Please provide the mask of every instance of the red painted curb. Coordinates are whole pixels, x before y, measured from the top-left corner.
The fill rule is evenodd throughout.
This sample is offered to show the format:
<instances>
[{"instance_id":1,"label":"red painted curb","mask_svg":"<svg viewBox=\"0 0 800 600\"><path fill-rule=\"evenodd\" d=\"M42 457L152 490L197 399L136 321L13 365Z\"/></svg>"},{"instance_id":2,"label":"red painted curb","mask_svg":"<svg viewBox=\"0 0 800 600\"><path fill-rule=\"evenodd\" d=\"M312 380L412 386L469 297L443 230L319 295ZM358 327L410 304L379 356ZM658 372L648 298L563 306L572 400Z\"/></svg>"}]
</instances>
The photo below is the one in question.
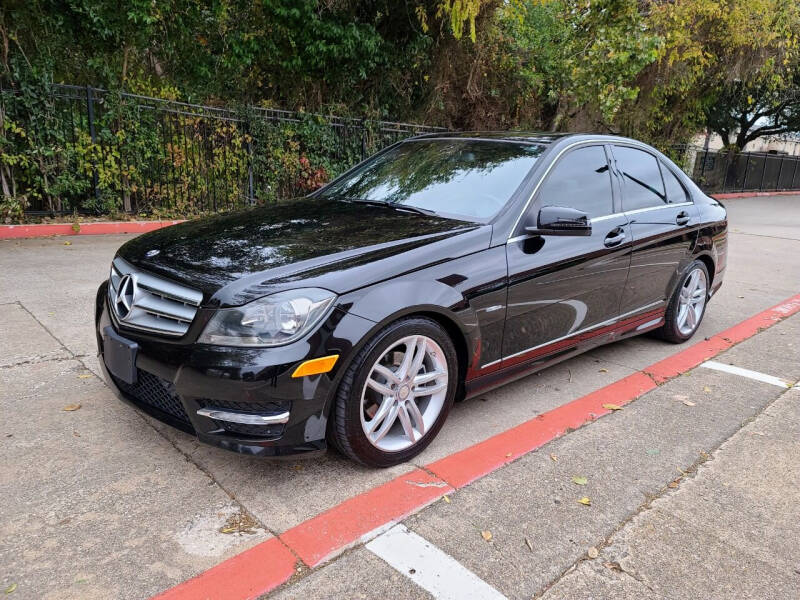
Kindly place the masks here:
<instances>
[{"instance_id":1,"label":"red painted curb","mask_svg":"<svg viewBox=\"0 0 800 600\"><path fill-rule=\"evenodd\" d=\"M769 327L779 321L800 311L800 293L769 309L762 312L704 341L698 343L661 361L645 367L642 371L652 377L656 383L661 384L672 378L682 374L723 351L731 346L744 340Z\"/></svg>"},{"instance_id":2,"label":"red painted curb","mask_svg":"<svg viewBox=\"0 0 800 600\"><path fill-rule=\"evenodd\" d=\"M612 404L621 407L656 387L654 380L642 373L636 373L603 388L538 416L511 429L426 466L426 468L455 488L463 487L572 430L611 412L612 409L604 408L602 404Z\"/></svg>"},{"instance_id":3,"label":"red painted curb","mask_svg":"<svg viewBox=\"0 0 800 600\"><path fill-rule=\"evenodd\" d=\"M280 539L298 555L307 566L314 567L332 558L380 527L398 521L454 490L444 482L419 469L415 469L386 483L345 501L335 507L292 528L280 535Z\"/></svg>"},{"instance_id":4,"label":"red painted curb","mask_svg":"<svg viewBox=\"0 0 800 600\"><path fill-rule=\"evenodd\" d=\"M156 596L153 600L248 600L257 598L285 582L293 575L297 559L277 538L272 538L223 562L193 578Z\"/></svg>"},{"instance_id":5,"label":"red painted curb","mask_svg":"<svg viewBox=\"0 0 800 600\"><path fill-rule=\"evenodd\" d=\"M91 235L137 233L143 233L184 222L184 220L166 220L164 221L132 221L110 222L95 222L81 223L78 231L73 231L73 225L68 223L60 224L5 225L0 225L0 239L10 239L44 237L59 235Z\"/></svg>"},{"instance_id":6,"label":"red painted curb","mask_svg":"<svg viewBox=\"0 0 800 600\"><path fill-rule=\"evenodd\" d=\"M773 196L787 196L800 195L800 191L775 191L771 192L739 192L731 193L711 194L712 197L718 200L736 198L756 197Z\"/></svg>"},{"instance_id":7,"label":"red painted curb","mask_svg":"<svg viewBox=\"0 0 800 600\"><path fill-rule=\"evenodd\" d=\"M621 407L640 397L660 384L691 369L736 344L800 311L800 293L720 333L594 392L551 410L515 427L430 464L423 469L417 469L343 502L329 510L290 529L280 535L225 561L196 577L157 596L157 600L192 600L201 599L242 600L267 592L288 580L294 569L293 561L289 570L287 554L294 561L292 551L311 567L315 567L379 530L423 508L445 494L467 485L568 432L609 413L616 408L603 408L604 403Z\"/></svg>"}]
</instances>

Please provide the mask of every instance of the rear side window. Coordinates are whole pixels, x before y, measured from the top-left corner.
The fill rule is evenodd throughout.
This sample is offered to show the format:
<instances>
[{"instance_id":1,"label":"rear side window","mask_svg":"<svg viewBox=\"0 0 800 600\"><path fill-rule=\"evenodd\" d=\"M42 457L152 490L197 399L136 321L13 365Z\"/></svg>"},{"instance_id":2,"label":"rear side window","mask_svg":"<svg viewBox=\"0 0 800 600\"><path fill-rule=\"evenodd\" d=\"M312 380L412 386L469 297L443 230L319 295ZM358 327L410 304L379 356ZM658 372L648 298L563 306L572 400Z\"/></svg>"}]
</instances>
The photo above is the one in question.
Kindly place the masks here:
<instances>
[{"instance_id":1,"label":"rear side window","mask_svg":"<svg viewBox=\"0 0 800 600\"><path fill-rule=\"evenodd\" d=\"M572 208L585 212L591 218L611 214L613 210L613 205L611 181L606 154L603 146L588 146L571 151L557 163L541 187L539 194L542 206L560 206Z\"/></svg>"},{"instance_id":2,"label":"rear side window","mask_svg":"<svg viewBox=\"0 0 800 600\"><path fill-rule=\"evenodd\" d=\"M661 163L661 167L666 189L667 202L671 204L687 202L689 199L685 189L676 176L664 163Z\"/></svg>"},{"instance_id":3,"label":"rear side window","mask_svg":"<svg viewBox=\"0 0 800 600\"><path fill-rule=\"evenodd\" d=\"M646 152L633 148L621 146L614 146L614 155L619 169L623 176L624 181L623 192L623 210L632 210L667 205L667 197L665 192L658 161L654 156Z\"/></svg>"}]
</instances>

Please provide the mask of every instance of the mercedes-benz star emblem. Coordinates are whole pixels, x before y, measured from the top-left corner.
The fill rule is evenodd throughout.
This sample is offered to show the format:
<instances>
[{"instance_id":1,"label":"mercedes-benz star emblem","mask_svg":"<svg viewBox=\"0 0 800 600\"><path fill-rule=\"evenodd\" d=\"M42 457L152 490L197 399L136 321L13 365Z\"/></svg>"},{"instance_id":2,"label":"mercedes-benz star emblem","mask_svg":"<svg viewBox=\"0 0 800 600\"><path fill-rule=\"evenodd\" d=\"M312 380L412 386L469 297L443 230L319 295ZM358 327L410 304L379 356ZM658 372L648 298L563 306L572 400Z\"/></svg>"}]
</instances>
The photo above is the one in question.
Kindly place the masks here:
<instances>
[{"instance_id":1,"label":"mercedes-benz star emblem","mask_svg":"<svg viewBox=\"0 0 800 600\"><path fill-rule=\"evenodd\" d=\"M123 321L130 315L135 302L137 291L137 280L135 274L126 274L121 278L115 299L115 309L120 320Z\"/></svg>"}]
</instances>

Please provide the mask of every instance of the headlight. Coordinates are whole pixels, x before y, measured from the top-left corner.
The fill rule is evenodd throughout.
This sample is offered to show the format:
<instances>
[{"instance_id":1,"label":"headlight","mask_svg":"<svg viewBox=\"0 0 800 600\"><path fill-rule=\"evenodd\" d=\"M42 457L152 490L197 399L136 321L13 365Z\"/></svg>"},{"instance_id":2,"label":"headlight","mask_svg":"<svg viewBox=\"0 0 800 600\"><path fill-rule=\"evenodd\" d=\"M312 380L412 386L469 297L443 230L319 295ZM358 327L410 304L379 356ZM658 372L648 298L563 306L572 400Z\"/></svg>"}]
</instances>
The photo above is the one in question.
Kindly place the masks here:
<instances>
[{"instance_id":1,"label":"headlight","mask_svg":"<svg viewBox=\"0 0 800 600\"><path fill-rule=\"evenodd\" d=\"M297 340L313 328L327 312L336 297L331 291L315 288L306 288L277 293L254 301L241 307L218 310L206 326L198 342L217 345L266 347L283 345Z\"/></svg>"}]
</instances>

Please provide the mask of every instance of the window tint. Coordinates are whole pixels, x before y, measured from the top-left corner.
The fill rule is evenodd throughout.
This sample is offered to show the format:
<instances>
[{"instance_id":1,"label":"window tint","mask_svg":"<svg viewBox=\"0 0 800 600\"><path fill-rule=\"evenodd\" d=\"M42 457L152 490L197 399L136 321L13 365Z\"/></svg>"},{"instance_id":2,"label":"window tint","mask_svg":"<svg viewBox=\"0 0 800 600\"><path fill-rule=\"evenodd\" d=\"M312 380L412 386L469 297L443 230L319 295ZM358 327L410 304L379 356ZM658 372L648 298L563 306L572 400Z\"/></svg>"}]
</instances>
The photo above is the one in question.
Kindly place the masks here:
<instances>
[{"instance_id":1,"label":"window tint","mask_svg":"<svg viewBox=\"0 0 800 600\"><path fill-rule=\"evenodd\" d=\"M688 201L688 197L684 188L673 172L662 163L661 166L666 190L667 202L671 204L684 202Z\"/></svg>"},{"instance_id":2,"label":"window tint","mask_svg":"<svg viewBox=\"0 0 800 600\"><path fill-rule=\"evenodd\" d=\"M542 206L562 206L576 209L584 212L591 218L611 214L613 209L611 180L604 148L600 146L589 146L574 150L559 160L541 187L539 194Z\"/></svg>"},{"instance_id":3,"label":"window tint","mask_svg":"<svg viewBox=\"0 0 800 600\"><path fill-rule=\"evenodd\" d=\"M665 205L667 202L658 162L654 156L646 152L631 147L614 146L614 153L618 167L623 175L624 182L623 195L623 210L632 210Z\"/></svg>"}]
</instances>

